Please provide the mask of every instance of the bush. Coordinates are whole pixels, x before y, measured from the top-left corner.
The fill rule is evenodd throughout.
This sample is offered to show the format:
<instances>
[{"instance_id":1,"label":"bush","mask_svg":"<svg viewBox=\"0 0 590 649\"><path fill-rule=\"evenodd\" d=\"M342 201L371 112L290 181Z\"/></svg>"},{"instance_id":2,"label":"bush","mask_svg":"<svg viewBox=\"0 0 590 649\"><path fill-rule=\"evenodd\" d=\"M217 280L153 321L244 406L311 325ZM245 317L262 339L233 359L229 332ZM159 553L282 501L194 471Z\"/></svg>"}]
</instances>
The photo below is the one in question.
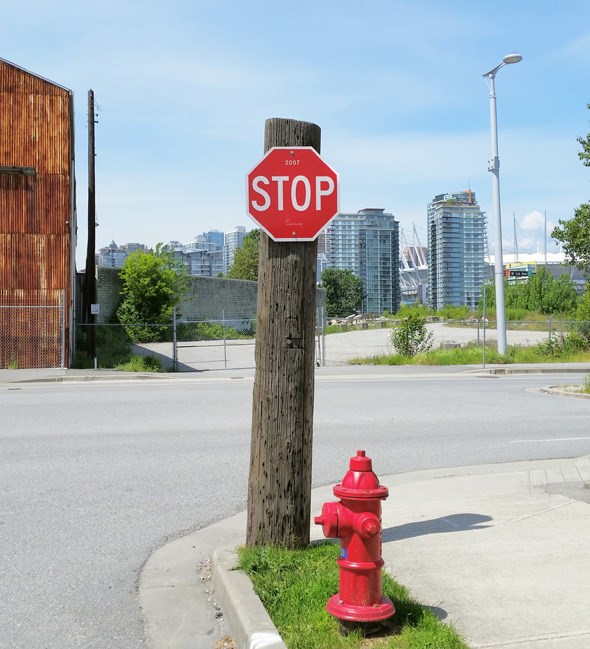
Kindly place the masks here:
<instances>
[{"instance_id":1,"label":"bush","mask_svg":"<svg viewBox=\"0 0 590 649\"><path fill-rule=\"evenodd\" d=\"M413 315L424 317L434 314L434 311L427 306L418 302L411 304L402 304L398 310L395 316L403 318Z\"/></svg>"},{"instance_id":2,"label":"bush","mask_svg":"<svg viewBox=\"0 0 590 649\"><path fill-rule=\"evenodd\" d=\"M115 366L115 369L120 371L135 372L163 372L161 361L157 358L153 356L132 355L130 359L126 362Z\"/></svg>"},{"instance_id":3,"label":"bush","mask_svg":"<svg viewBox=\"0 0 590 649\"><path fill-rule=\"evenodd\" d=\"M505 312L507 321L522 321L528 319L530 319L528 311L526 309L518 308L506 308Z\"/></svg>"},{"instance_id":4,"label":"bush","mask_svg":"<svg viewBox=\"0 0 590 649\"><path fill-rule=\"evenodd\" d=\"M444 318L448 320L465 320L472 314L467 306L458 306L448 305L437 311L437 315Z\"/></svg>"},{"instance_id":5,"label":"bush","mask_svg":"<svg viewBox=\"0 0 590 649\"><path fill-rule=\"evenodd\" d=\"M394 328L391 334L391 341L397 352L404 356L414 356L419 353L431 350L433 334L427 331L425 319L412 312L408 317L403 320L398 326Z\"/></svg>"},{"instance_id":6,"label":"bush","mask_svg":"<svg viewBox=\"0 0 590 649\"><path fill-rule=\"evenodd\" d=\"M590 340L578 330L574 329L566 334L557 334L550 337L547 341L540 343L533 348L543 355L549 356L556 359L563 358L569 358L576 355L590 350Z\"/></svg>"}]
</instances>

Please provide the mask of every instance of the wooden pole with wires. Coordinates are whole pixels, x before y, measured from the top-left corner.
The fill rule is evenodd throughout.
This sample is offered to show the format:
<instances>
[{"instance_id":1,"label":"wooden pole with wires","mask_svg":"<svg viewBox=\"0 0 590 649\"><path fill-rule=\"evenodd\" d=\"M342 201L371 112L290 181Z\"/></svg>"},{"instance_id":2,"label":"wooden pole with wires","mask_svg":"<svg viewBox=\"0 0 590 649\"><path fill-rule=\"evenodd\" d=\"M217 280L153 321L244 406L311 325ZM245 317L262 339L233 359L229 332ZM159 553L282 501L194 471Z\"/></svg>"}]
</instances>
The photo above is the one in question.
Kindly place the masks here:
<instances>
[{"instance_id":1,"label":"wooden pole with wires","mask_svg":"<svg viewBox=\"0 0 590 649\"><path fill-rule=\"evenodd\" d=\"M88 90L88 224L87 247L84 284L84 319L87 325L87 354L90 359L96 359L96 328L95 323L96 317L91 311L91 305L96 303L97 288L96 283L96 265L95 258L96 238L95 234L96 226L95 174L95 110L93 90Z\"/></svg>"}]
</instances>

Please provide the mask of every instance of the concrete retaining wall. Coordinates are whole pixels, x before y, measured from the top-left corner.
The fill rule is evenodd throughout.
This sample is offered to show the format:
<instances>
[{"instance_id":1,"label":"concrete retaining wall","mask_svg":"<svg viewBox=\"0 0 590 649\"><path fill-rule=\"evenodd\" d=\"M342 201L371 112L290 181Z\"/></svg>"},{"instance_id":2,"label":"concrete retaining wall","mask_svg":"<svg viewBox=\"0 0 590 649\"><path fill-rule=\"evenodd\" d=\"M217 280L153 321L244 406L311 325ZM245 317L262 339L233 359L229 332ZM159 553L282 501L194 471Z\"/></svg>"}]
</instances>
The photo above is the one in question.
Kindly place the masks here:
<instances>
[{"instance_id":1,"label":"concrete retaining wall","mask_svg":"<svg viewBox=\"0 0 590 649\"><path fill-rule=\"evenodd\" d=\"M257 282L253 281L197 276L192 276L189 292L178 308L179 319L196 321L227 320L253 320L256 316ZM121 299L122 282L116 269L99 267L97 277L97 297L100 308L98 323L109 323L113 317ZM325 292L318 290L318 308L325 303Z\"/></svg>"}]
</instances>

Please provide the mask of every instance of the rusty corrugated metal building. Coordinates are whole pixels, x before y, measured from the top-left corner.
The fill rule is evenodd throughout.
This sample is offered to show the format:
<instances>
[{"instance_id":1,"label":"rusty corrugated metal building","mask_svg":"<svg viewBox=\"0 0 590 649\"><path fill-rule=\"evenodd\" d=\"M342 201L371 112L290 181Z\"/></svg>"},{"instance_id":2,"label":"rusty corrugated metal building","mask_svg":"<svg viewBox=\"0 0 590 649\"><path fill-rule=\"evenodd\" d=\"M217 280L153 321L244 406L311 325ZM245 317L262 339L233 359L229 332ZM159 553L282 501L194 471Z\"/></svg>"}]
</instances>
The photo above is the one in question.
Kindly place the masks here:
<instances>
[{"instance_id":1,"label":"rusty corrugated metal building","mask_svg":"<svg viewBox=\"0 0 590 649\"><path fill-rule=\"evenodd\" d=\"M74 160L73 92L0 58L0 367L50 367L69 366L73 335L73 282L75 274L75 246L76 224Z\"/></svg>"}]
</instances>

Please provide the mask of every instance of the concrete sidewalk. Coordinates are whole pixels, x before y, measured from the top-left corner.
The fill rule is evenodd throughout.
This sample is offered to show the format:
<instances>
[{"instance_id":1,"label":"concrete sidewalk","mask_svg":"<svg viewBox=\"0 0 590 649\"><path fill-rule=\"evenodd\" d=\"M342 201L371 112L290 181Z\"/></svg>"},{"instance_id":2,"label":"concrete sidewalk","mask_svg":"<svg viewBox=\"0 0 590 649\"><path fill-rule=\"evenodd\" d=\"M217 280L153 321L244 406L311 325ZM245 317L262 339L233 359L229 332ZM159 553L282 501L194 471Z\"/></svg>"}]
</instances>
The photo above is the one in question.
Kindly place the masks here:
<instances>
[{"instance_id":1,"label":"concrete sidewalk","mask_svg":"<svg viewBox=\"0 0 590 649\"><path fill-rule=\"evenodd\" d=\"M237 376L254 376L255 368L246 368L223 370L206 370L189 372L163 373L141 372L129 372L112 369L85 369L44 368L40 369L0 369L0 384L29 383L49 383L123 381L142 380L150 381L161 380L177 381L182 380L193 380L201 378L231 378ZM460 374L557 374L590 374L590 363L540 363L538 364L488 364L484 367L479 365L423 366L419 365L383 366L345 366L341 368L327 367L316 368L317 374L345 370L354 367L363 367L365 372L370 368L374 371L383 374Z\"/></svg>"},{"instance_id":2,"label":"concrete sidewalk","mask_svg":"<svg viewBox=\"0 0 590 649\"><path fill-rule=\"evenodd\" d=\"M420 602L432 608L440 618L454 625L471 648L534 649L587 649L590 645L590 488L590 455L577 459L524 462L380 476L380 480L391 492L383 507L383 554L387 570L411 591ZM284 646L244 575L233 570L233 549L244 541L245 512L234 517L170 543L156 552L146 563L140 580L139 593L150 644L156 649L211 648L223 632L212 600L220 601L223 614L238 647L277 649ZM313 490L312 507L315 516L325 500L334 500L331 485ZM212 568L215 579L215 593L211 593L206 573ZM321 528L313 526L312 539L321 539ZM379 474L378 461L373 468Z\"/></svg>"}]
</instances>

